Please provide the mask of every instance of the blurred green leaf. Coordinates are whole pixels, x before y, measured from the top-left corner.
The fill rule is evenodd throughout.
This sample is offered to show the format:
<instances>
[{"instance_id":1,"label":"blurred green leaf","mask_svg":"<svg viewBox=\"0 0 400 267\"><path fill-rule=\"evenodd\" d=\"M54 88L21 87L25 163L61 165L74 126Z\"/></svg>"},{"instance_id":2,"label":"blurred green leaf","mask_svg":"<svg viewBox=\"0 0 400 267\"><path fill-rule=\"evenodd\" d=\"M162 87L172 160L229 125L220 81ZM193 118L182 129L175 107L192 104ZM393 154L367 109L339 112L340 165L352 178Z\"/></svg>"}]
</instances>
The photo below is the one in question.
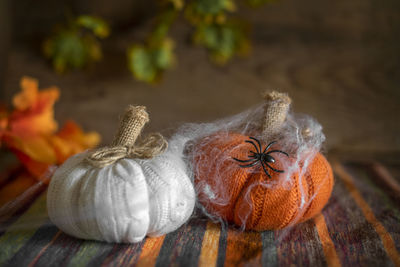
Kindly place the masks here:
<instances>
[{"instance_id":1,"label":"blurred green leaf","mask_svg":"<svg viewBox=\"0 0 400 267\"><path fill-rule=\"evenodd\" d=\"M172 3L172 4L174 8L174 9L179 10L181 10L184 6L184 0L166 0L167 2Z\"/></svg>"},{"instance_id":2,"label":"blurred green leaf","mask_svg":"<svg viewBox=\"0 0 400 267\"><path fill-rule=\"evenodd\" d=\"M146 47L135 45L128 51L128 56L129 68L136 78L136 79L148 82L151 82L155 80L157 73L156 69L152 62L151 54L147 51Z\"/></svg>"},{"instance_id":3,"label":"blurred green leaf","mask_svg":"<svg viewBox=\"0 0 400 267\"><path fill-rule=\"evenodd\" d=\"M193 11L198 14L203 15L217 15L221 13L222 12L228 11L232 11L235 9L235 5L233 1L234 0L197 0L192 2Z\"/></svg>"},{"instance_id":4,"label":"blurred green leaf","mask_svg":"<svg viewBox=\"0 0 400 267\"><path fill-rule=\"evenodd\" d=\"M171 26L180 13L184 13L184 18L191 23L195 30L193 37L194 42L199 45L203 46L209 51L210 57L216 64L224 64L237 55L242 55L247 53L250 49L250 43L248 37L248 31L245 24L236 20L230 18L230 13L236 10L235 0L161 0L162 12L157 16L155 25L144 45L133 45L128 51L128 60L129 68L137 80L143 81L152 83L158 81L164 71L172 67L175 61L173 46L173 42L168 37ZM275 1L277 0L246 0L249 5L256 7L266 3Z\"/></svg>"},{"instance_id":5,"label":"blurred green leaf","mask_svg":"<svg viewBox=\"0 0 400 267\"><path fill-rule=\"evenodd\" d=\"M203 24L198 26L194 35L194 39L195 43L205 46L209 50L211 57L213 61L219 64L223 64L230 60L234 55L238 54L242 54L246 53L249 49L249 43L244 26L238 23L228 23L226 24Z\"/></svg>"},{"instance_id":6,"label":"blurred green leaf","mask_svg":"<svg viewBox=\"0 0 400 267\"><path fill-rule=\"evenodd\" d=\"M259 7L265 4L274 2L277 0L247 0L247 2L250 6L255 7Z\"/></svg>"},{"instance_id":7,"label":"blurred green leaf","mask_svg":"<svg viewBox=\"0 0 400 267\"><path fill-rule=\"evenodd\" d=\"M196 0L191 2L188 6L185 11L185 16L191 23L195 25L202 24L223 24L226 20L226 12L233 12L236 8L234 0Z\"/></svg>"},{"instance_id":8,"label":"blurred green leaf","mask_svg":"<svg viewBox=\"0 0 400 267\"><path fill-rule=\"evenodd\" d=\"M85 15L80 15L82 16L77 17L76 21L77 25L83 27L92 31L94 35L100 38L104 38L108 37L110 33L110 29L108 24L102 19L98 17Z\"/></svg>"},{"instance_id":9,"label":"blurred green leaf","mask_svg":"<svg viewBox=\"0 0 400 267\"><path fill-rule=\"evenodd\" d=\"M68 67L79 68L83 66L86 60L85 46L80 38L73 32L67 31L59 32L59 33L45 42L45 55L53 60L53 65L57 72L64 72Z\"/></svg>"},{"instance_id":10,"label":"blurred green leaf","mask_svg":"<svg viewBox=\"0 0 400 267\"><path fill-rule=\"evenodd\" d=\"M130 71L134 74L135 78L141 81L153 83L158 81L161 77L163 71L173 66L175 59L174 60L173 47L174 47L173 42L169 38L165 38L159 45L150 47L146 47L142 45L133 45L128 51L128 64Z\"/></svg>"},{"instance_id":11,"label":"blurred green leaf","mask_svg":"<svg viewBox=\"0 0 400 267\"><path fill-rule=\"evenodd\" d=\"M98 18L89 16L80 16L72 21L69 25L61 27L51 36L44 41L43 46L43 52L45 56L51 60L54 68L57 72L62 73L71 68L75 69L83 67L89 63L101 60L102 56L102 52L100 44L96 37L103 38L109 35L109 27L104 21ZM88 30L90 31L84 31L84 29Z\"/></svg>"},{"instance_id":12,"label":"blurred green leaf","mask_svg":"<svg viewBox=\"0 0 400 267\"><path fill-rule=\"evenodd\" d=\"M165 70L173 66L175 60L173 52L174 45L172 40L167 38L166 38L158 48L154 49L153 53L153 57L155 62L155 65L161 70Z\"/></svg>"},{"instance_id":13,"label":"blurred green leaf","mask_svg":"<svg viewBox=\"0 0 400 267\"><path fill-rule=\"evenodd\" d=\"M172 24L176 18L178 13L176 12L178 11L173 8L169 7L164 12L157 16L156 21L157 22L155 27L149 38L148 42L149 46L157 46L165 40Z\"/></svg>"}]
</instances>

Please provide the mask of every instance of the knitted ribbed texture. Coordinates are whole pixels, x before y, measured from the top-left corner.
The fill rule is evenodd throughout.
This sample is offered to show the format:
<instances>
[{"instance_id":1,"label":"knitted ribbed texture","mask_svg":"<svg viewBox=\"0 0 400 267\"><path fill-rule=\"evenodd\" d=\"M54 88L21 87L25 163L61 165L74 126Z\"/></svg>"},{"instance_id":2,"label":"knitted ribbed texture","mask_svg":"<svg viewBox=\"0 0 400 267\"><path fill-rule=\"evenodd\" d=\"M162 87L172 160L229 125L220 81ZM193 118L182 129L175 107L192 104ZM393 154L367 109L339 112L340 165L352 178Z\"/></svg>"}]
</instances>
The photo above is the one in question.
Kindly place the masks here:
<instances>
[{"instance_id":1,"label":"knitted ribbed texture","mask_svg":"<svg viewBox=\"0 0 400 267\"><path fill-rule=\"evenodd\" d=\"M182 159L172 152L168 151L166 153L151 160L144 160L139 162L145 175L149 191L150 207L150 223L147 235L158 236L174 231L189 219L193 211L195 203L195 194L193 186L186 173L186 166Z\"/></svg>"},{"instance_id":2,"label":"knitted ribbed texture","mask_svg":"<svg viewBox=\"0 0 400 267\"><path fill-rule=\"evenodd\" d=\"M199 200L209 213L218 216L227 221L248 229L263 231L263 230L280 229L290 224L304 221L319 213L329 199L333 185L333 175L330 165L322 155L318 153L305 171L303 177L298 176L302 172L301 168L291 176L289 186L281 181L279 174L271 171L272 180L262 171L261 166L255 166L251 168L240 168L232 158L247 158L252 146L244 141L249 138L243 135L223 132L207 137L207 141L200 141L203 145L194 149L194 156L195 182L197 186ZM282 160L291 160L276 154L277 163ZM301 205L303 200L305 204Z\"/></svg>"},{"instance_id":3,"label":"knitted ribbed texture","mask_svg":"<svg viewBox=\"0 0 400 267\"><path fill-rule=\"evenodd\" d=\"M149 160L121 159L116 163L100 168L95 168L85 160L87 152L79 154L69 159L56 171L50 183L47 198L49 216L52 222L65 232L78 238L99 240L110 242L139 242L147 235L158 236L174 231L187 221L194 209L195 197L194 187L186 173L186 168L182 159L173 155L167 151L165 154Z\"/></svg>"},{"instance_id":4,"label":"knitted ribbed texture","mask_svg":"<svg viewBox=\"0 0 400 267\"><path fill-rule=\"evenodd\" d=\"M120 126L112 146L81 153L67 160L56 172L50 182L47 198L49 217L62 231L79 238L90 239L112 242L139 242L147 235L161 235L175 230L188 220L193 211L195 200L194 190L186 171L186 167L181 155L167 151L162 155L154 157L166 149L166 140L160 135L149 135L143 142L136 144L135 142L144 125L149 119L144 107L136 107L130 106L122 118ZM141 158L152 158L145 160L136 158L132 159L136 155Z\"/></svg>"},{"instance_id":5,"label":"knitted ribbed texture","mask_svg":"<svg viewBox=\"0 0 400 267\"><path fill-rule=\"evenodd\" d=\"M109 165L103 168L93 168L85 159L87 151L69 158L56 172L52 178L48 189L47 198L48 213L51 221L63 231L78 238L89 239L111 242L140 242L145 236L149 226L149 196L146 181L140 165L133 160L127 159L120 159L117 164Z\"/></svg>"}]
</instances>

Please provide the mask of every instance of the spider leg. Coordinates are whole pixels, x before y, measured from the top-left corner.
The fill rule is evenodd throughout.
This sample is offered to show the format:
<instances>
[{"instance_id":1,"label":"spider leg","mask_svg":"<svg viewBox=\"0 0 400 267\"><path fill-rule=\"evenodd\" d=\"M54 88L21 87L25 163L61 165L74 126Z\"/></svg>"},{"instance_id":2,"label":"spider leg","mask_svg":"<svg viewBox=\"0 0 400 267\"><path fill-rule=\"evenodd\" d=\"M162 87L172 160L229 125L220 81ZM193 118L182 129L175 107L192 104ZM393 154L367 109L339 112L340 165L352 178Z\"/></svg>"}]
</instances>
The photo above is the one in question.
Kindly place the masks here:
<instances>
[{"instance_id":1,"label":"spider leg","mask_svg":"<svg viewBox=\"0 0 400 267\"><path fill-rule=\"evenodd\" d=\"M264 164L265 163L261 161L261 164L266 175L271 179L272 178L270 174L268 172Z\"/></svg>"},{"instance_id":2,"label":"spider leg","mask_svg":"<svg viewBox=\"0 0 400 267\"><path fill-rule=\"evenodd\" d=\"M279 170L274 168L267 163L265 162L263 163L267 165L265 166L267 166L271 169L276 172L283 173L284 171L283 170Z\"/></svg>"},{"instance_id":3,"label":"spider leg","mask_svg":"<svg viewBox=\"0 0 400 267\"><path fill-rule=\"evenodd\" d=\"M287 156L288 157L289 157L288 153L285 152L280 150L271 150L273 151L269 151L269 152L265 154L276 153L281 153Z\"/></svg>"},{"instance_id":4,"label":"spider leg","mask_svg":"<svg viewBox=\"0 0 400 267\"><path fill-rule=\"evenodd\" d=\"M250 140L247 140L244 142L252 144L256 149L257 153L260 153L260 151L254 142Z\"/></svg>"},{"instance_id":5,"label":"spider leg","mask_svg":"<svg viewBox=\"0 0 400 267\"><path fill-rule=\"evenodd\" d=\"M234 160L239 162L244 163L250 162L256 160L252 158L248 160L242 160L235 158L231 158Z\"/></svg>"},{"instance_id":6,"label":"spider leg","mask_svg":"<svg viewBox=\"0 0 400 267\"><path fill-rule=\"evenodd\" d=\"M261 153L262 149L262 147L261 142L257 139L253 137L248 137L251 139L256 141L259 146L259 151L258 149L259 153Z\"/></svg>"},{"instance_id":7,"label":"spider leg","mask_svg":"<svg viewBox=\"0 0 400 267\"><path fill-rule=\"evenodd\" d=\"M257 154L257 153L253 151L249 151L249 153Z\"/></svg>"},{"instance_id":8,"label":"spider leg","mask_svg":"<svg viewBox=\"0 0 400 267\"><path fill-rule=\"evenodd\" d=\"M251 163L246 165L238 165L243 168L250 167L254 166L255 165L260 161L257 160L253 160L255 161Z\"/></svg>"},{"instance_id":9,"label":"spider leg","mask_svg":"<svg viewBox=\"0 0 400 267\"><path fill-rule=\"evenodd\" d=\"M249 155L250 158L257 159L258 158L257 155L259 155L259 154L253 151L248 151L253 154Z\"/></svg>"},{"instance_id":10,"label":"spider leg","mask_svg":"<svg viewBox=\"0 0 400 267\"><path fill-rule=\"evenodd\" d=\"M263 153L267 153L266 152L272 145L276 143L276 141L273 141L269 143L264 150Z\"/></svg>"}]
</instances>

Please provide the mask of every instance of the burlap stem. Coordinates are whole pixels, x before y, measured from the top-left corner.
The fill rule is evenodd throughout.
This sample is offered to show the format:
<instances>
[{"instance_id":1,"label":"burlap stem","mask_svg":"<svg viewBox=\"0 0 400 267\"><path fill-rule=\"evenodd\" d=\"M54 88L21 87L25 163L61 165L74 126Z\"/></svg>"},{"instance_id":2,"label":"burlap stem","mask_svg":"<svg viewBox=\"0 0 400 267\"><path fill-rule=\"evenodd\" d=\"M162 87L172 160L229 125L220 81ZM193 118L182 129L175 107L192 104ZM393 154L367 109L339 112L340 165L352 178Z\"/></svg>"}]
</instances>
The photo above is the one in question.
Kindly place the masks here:
<instances>
[{"instance_id":1,"label":"burlap stem","mask_svg":"<svg viewBox=\"0 0 400 267\"><path fill-rule=\"evenodd\" d=\"M267 92L263 95L265 102L265 115L263 127L263 133L264 137L268 138L273 136L277 134L280 130L282 126L286 119L289 109L291 103L291 99L287 94L274 91L272 92Z\"/></svg>"},{"instance_id":2,"label":"burlap stem","mask_svg":"<svg viewBox=\"0 0 400 267\"><path fill-rule=\"evenodd\" d=\"M129 157L130 158L152 158L162 153L168 146L167 142L161 134L157 133L149 135L138 143L136 142L145 124L150 120L144 106L129 106L122 117L120 123L119 127L111 146L100 148L92 151L88 153L87 159L93 166L101 168L113 163L120 159Z\"/></svg>"},{"instance_id":3,"label":"burlap stem","mask_svg":"<svg viewBox=\"0 0 400 267\"><path fill-rule=\"evenodd\" d=\"M112 146L121 146L132 147L135 143L143 128L146 123L149 122L149 116L144 106L129 106L126 110L124 114L121 119L117 133L114 138Z\"/></svg>"}]
</instances>

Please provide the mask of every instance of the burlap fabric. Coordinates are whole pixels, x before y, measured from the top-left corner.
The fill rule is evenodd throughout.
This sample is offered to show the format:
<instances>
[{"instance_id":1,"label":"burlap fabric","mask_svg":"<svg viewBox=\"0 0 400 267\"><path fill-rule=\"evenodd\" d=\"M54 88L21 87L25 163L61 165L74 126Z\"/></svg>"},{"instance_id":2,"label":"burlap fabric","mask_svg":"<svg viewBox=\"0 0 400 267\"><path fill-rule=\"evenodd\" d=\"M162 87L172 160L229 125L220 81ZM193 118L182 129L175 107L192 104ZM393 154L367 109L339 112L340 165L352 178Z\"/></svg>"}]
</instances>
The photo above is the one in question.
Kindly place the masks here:
<instances>
[{"instance_id":1,"label":"burlap fabric","mask_svg":"<svg viewBox=\"0 0 400 267\"><path fill-rule=\"evenodd\" d=\"M129 106L126 110L120 121L119 128L111 146L100 148L92 151L88 153L87 159L93 166L101 168L117 161L123 158L136 158L147 159L152 158L164 152L168 146L167 142L161 134L157 133L150 134L138 142L136 142L144 126L149 120L149 116L144 106Z\"/></svg>"}]
</instances>

